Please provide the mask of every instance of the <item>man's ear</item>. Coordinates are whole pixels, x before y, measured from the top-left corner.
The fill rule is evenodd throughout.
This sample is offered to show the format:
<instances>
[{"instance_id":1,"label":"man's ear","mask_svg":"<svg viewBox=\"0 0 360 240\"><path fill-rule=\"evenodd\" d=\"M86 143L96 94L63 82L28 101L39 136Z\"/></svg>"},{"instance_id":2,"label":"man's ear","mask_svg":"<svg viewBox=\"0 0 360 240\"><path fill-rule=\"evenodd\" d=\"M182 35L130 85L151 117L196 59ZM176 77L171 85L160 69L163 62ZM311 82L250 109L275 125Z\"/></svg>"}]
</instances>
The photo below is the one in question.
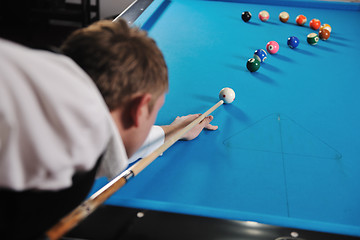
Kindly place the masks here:
<instances>
[{"instance_id":1,"label":"man's ear","mask_svg":"<svg viewBox=\"0 0 360 240\"><path fill-rule=\"evenodd\" d=\"M152 95L148 93L147 93L136 96L132 99L129 104L129 109L130 115L133 125L133 126L138 127L144 119L148 118L149 114L150 114L149 109L149 105L152 99Z\"/></svg>"}]
</instances>

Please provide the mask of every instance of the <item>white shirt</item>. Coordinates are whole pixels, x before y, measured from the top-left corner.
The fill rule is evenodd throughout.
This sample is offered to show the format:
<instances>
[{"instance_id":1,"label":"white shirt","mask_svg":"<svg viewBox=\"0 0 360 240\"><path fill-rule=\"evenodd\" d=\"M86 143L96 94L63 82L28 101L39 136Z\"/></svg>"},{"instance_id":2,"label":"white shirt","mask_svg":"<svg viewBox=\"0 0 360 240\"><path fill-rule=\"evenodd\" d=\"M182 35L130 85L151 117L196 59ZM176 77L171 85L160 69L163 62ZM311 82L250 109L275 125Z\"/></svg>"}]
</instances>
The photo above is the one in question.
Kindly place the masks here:
<instances>
[{"instance_id":1,"label":"white shirt","mask_svg":"<svg viewBox=\"0 0 360 240\"><path fill-rule=\"evenodd\" d=\"M122 172L128 165L128 160L122 140L103 99L93 82L83 70L67 57L45 51L31 49L0 39L0 186L16 190L34 189L45 190L55 190L70 187L73 174L77 171L91 170L102 153L103 158L99 174L112 178ZM164 133L160 127L154 126L144 144L130 161L134 161L149 154L164 142Z\"/></svg>"},{"instance_id":2,"label":"white shirt","mask_svg":"<svg viewBox=\"0 0 360 240\"><path fill-rule=\"evenodd\" d=\"M71 186L71 178L75 171L90 170L106 148L111 150L104 154L110 155L117 160L115 171L123 170L127 164L127 157L120 136L116 132L109 113L100 95L89 77L69 58L49 52L29 49L4 40L0 39L0 187L7 187L15 190L34 189L59 189Z\"/></svg>"}]
</instances>

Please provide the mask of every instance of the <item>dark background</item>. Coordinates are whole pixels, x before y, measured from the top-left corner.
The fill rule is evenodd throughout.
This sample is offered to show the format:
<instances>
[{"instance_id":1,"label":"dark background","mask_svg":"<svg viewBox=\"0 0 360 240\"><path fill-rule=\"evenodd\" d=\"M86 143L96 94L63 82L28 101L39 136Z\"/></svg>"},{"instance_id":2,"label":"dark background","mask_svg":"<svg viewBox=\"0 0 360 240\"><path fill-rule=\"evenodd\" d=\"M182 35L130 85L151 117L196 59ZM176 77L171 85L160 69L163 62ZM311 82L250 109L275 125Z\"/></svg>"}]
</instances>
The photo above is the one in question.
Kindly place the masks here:
<instances>
[{"instance_id":1,"label":"dark background","mask_svg":"<svg viewBox=\"0 0 360 240\"><path fill-rule=\"evenodd\" d=\"M95 5L90 5L89 1L83 0L78 3L66 3L65 0L25 0L21 1L7 0L0 0L0 37L13 41L32 48L43 49L55 51L70 33L79 28L87 25L99 19L99 6L97 1Z\"/></svg>"}]
</instances>

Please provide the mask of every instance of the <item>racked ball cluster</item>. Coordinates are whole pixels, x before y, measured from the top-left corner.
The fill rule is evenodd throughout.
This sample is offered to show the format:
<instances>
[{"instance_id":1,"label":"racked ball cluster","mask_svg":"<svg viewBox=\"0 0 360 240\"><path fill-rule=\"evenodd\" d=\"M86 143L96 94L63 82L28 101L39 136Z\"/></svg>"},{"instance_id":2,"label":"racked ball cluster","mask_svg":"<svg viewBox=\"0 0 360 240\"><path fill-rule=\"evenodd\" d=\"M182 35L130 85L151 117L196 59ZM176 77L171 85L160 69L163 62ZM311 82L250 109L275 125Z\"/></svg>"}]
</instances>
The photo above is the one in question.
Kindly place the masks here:
<instances>
[{"instance_id":1,"label":"racked ball cluster","mask_svg":"<svg viewBox=\"0 0 360 240\"><path fill-rule=\"evenodd\" d=\"M259 70L261 65L267 57L267 53L272 54L276 54L279 50L279 44L275 41L269 41L266 45L266 51L262 49L256 50L253 57L249 59L246 64L247 69L251 72L255 72ZM325 24L321 25L320 19L313 18L309 23L309 27L314 30L319 30L318 34L316 33L309 33L307 36L307 42L311 45L316 45L320 39L322 40L326 40L330 37L331 27L329 24ZM299 37L294 36L290 36L287 40L287 44L289 48L294 49L298 47L300 43ZM306 15L301 14L296 17L295 21L297 25L303 26L307 21ZM259 19L264 22L268 20L270 16L269 12L263 10L258 13ZM284 23L288 21L290 17L289 13L284 11L279 14L279 20ZM242 14L242 18L244 22L248 22L251 17L251 13L248 11L244 11Z\"/></svg>"}]
</instances>

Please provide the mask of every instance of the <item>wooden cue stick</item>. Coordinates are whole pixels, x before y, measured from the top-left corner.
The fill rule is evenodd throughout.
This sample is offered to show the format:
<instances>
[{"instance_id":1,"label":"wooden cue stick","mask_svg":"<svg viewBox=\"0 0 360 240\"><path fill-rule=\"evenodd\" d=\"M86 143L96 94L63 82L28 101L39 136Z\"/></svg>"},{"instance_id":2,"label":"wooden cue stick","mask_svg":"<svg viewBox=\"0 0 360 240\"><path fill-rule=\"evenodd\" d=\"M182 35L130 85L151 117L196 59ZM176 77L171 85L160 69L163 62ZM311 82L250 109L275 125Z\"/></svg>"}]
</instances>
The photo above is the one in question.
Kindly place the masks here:
<instances>
[{"instance_id":1,"label":"wooden cue stick","mask_svg":"<svg viewBox=\"0 0 360 240\"><path fill-rule=\"evenodd\" d=\"M47 238L51 240L56 240L60 238L93 212L99 206L104 202L118 190L127 183L128 180L141 172L145 168L150 164L161 154L165 151L195 126L198 124L206 117L225 102L221 100L189 124L187 126L180 130L171 137L162 145L149 155L139 161L131 167L115 178L95 193L87 200L62 219L55 225L46 232Z\"/></svg>"}]
</instances>

